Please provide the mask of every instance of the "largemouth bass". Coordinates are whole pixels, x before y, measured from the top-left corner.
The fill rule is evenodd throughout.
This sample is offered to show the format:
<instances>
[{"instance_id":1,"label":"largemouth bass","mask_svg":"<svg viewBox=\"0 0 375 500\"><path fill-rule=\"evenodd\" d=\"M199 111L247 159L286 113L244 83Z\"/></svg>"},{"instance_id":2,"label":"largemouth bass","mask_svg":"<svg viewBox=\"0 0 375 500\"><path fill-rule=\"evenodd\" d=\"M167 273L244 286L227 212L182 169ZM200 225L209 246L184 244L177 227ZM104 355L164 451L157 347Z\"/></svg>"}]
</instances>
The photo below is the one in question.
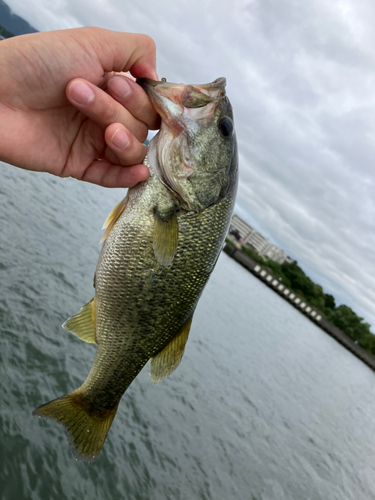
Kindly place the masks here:
<instances>
[{"instance_id":1,"label":"largemouth bass","mask_svg":"<svg viewBox=\"0 0 375 500\"><path fill-rule=\"evenodd\" d=\"M175 370L181 360L198 300L219 256L231 219L237 186L237 149L231 104L225 94L226 79L220 78L209 84L201 85L174 84L145 79L137 82L143 87L162 120L160 131L151 141L145 163L151 172L149 178L128 191L127 196L113 211L107 219L103 245L94 277L95 297L75 315L68 319L63 327L87 342L97 344L96 356L86 381L75 391L41 406L32 413L37 416L55 419L64 425L69 434L73 450L77 457L87 462L93 461L99 454L118 407L121 397L145 364L150 360L150 377L155 383L165 378Z\"/></svg>"}]
</instances>

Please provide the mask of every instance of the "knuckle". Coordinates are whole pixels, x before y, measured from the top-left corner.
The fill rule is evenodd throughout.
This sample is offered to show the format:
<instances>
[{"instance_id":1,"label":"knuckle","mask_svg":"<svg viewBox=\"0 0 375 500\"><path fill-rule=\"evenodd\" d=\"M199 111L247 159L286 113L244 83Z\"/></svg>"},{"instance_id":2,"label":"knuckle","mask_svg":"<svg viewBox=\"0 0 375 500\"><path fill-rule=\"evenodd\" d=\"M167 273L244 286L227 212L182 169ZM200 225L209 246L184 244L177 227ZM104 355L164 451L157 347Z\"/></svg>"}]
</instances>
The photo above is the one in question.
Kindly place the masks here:
<instances>
[{"instance_id":1,"label":"knuckle","mask_svg":"<svg viewBox=\"0 0 375 500\"><path fill-rule=\"evenodd\" d=\"M119 153L119 157L122 163L126 165L131 165L136 164L142 162L147 151L147 147L140 143L135 139L131 139L130 145L124 150Z\"/></svg>"},{"instance_id":2,"label":"knuckle","mask_svg":"<svg viewBox=\"0 0 375 500\"><path fill-rule=\"evenodd\" d=\"M156 52L156 44L152 37L151 37L148 35L143 34L139 36L143 37L142 38L142 43L145 48L146 46L147 51L148 51L153 54L157 53Z\"/></svg>"},{"instance_id":3,"label":"knuckle","mask_svg":"<svg viewBox=\"0 0 375 500\"><path fill-rule=\"evenodd\" d=\"M103 103L100 110L100 115L103 122L108 125L112 123L119 122L119 111L117 106L113 103L112 105L108 105L108 103Z\"/></svg>"},{"instance_id":4,"label":"knuckle","mask_svg":"<svg viewBox=\"0 0 375 500\"><path fill-rule=\"evenodd\" d=\"M84 35L88 37L93 40L99 39L99 38L104 36L106 30L102 28L94 26L87 26L85 27L77 28L82 31L80 32Z\"/></svg>"}]
</instances>

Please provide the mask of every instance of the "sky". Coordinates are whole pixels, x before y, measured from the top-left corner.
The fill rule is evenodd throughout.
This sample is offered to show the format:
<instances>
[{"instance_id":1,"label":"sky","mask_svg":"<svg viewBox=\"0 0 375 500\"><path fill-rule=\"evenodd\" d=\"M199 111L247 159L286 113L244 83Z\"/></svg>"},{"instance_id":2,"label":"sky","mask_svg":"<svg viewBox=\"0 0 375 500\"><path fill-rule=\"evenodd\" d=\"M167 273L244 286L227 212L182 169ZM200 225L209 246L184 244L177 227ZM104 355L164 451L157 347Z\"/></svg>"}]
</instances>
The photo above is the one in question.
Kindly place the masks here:
<instances>
[{"instance_id":1,"label":"sky","mask_svg":"<svg viewBox=\"0 0 375 500\"><path fill-rule=\"evenodd\" d=\"M119 31L145 33L153 37L157 45L158 75L170 81L189 83L207 83L221 76L227 77L227 92L232 104L239 148L240 181L236 207L238 215L299 263L308 275L336 298L337 304L346 304L375 327L375 265L374 261L375 229L375 1L367 0L182 0L175 2L168 0L89 0L6 0L9 7L40 31L86 26L96 26Z\"/></svg>"}]
</instances>

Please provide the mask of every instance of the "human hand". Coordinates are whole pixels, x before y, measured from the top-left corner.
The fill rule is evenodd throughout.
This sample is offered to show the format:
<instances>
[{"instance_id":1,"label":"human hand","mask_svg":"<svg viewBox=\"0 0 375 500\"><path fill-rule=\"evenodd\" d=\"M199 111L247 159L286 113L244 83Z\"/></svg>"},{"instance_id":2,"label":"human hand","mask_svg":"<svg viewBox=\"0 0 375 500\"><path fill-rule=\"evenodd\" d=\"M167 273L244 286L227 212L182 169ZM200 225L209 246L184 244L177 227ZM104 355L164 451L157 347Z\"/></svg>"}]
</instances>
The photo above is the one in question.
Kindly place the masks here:
<instances>
[{"instance_id":1,"label":"human hand","mask_svg":"<svg viewBox=\"0 0 375 500\"><path fill-rule=\"evenodd\" d=\"M28 170L48 172L61 177L71 177L109 187L130 187L148 177L148 168L141 164L147 151L143 144L149 129L156 129L159 125L159 118L142 88L129 78L114 73L129 71L135 78L148 77L157 79L155 64L155 46L152 39L144 35L115 32L97 28L80 28L27 35L0 41L0 66L2 70L0 85L0 159L4 161Z\"/></svg>"}]
</instances>

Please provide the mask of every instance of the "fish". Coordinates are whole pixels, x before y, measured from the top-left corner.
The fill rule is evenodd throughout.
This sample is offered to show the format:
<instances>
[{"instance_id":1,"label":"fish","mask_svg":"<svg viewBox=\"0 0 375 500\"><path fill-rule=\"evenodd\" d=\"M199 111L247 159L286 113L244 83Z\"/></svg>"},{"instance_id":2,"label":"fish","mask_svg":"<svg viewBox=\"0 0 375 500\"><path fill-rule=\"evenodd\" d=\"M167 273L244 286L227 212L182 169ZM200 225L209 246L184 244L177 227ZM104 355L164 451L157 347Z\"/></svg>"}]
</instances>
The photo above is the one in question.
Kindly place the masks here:
<instances>
[{"instance_id":1,"label":"fish","mask_svg":"<svg viewBox=\"0 0 375 500\"><path fill-rule=\"evenodd\" d=\"M208 84L178 84L146 79L137 79L161 118L161 128L150 142L144 163L149 169L149 178L128 190L124 199L115 207L104 224L103 244L94 276L95 297L64 323L63 327L87 343L97 344L96 354L90 371L82 386L72 392L40 406L33 412L34 416L55 420L62 424L68 432L72 451L78 459L88 462L95 460L101 450L123 394L148 361L151 380L156 384L169 376L179 365L184 352L197 303L220 255L229 227L234 206L238 181L238 157L232 107L225 91L226 78L219 78Z\"/></svg>"}]
</instances>

